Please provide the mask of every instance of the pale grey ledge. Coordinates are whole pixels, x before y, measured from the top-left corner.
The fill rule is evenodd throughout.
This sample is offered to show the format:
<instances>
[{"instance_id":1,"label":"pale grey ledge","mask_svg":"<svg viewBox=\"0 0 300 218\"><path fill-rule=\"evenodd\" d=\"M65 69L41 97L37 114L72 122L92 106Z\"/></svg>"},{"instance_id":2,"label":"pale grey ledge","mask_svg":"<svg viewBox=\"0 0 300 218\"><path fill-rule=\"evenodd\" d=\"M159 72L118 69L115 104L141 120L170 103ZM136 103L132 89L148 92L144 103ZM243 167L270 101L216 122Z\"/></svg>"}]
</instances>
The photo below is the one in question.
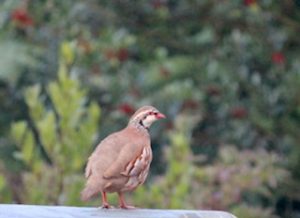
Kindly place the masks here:
<instances>
[{"instance_id":1,"label":"pale grey ledge","mask_svg":"<svg viewBox=\"0 0 300 218\"><path fill-rule=\"evenodd\" d=\"M235 216L229 213L221 211L180 210L170 210L148 209L135 209L131 210L113 209L101 209L89 207L78 207L56 206L48 206L26 205L0 204L0 217L3 218L236 218Z\"/></svg>"}]
</instances>

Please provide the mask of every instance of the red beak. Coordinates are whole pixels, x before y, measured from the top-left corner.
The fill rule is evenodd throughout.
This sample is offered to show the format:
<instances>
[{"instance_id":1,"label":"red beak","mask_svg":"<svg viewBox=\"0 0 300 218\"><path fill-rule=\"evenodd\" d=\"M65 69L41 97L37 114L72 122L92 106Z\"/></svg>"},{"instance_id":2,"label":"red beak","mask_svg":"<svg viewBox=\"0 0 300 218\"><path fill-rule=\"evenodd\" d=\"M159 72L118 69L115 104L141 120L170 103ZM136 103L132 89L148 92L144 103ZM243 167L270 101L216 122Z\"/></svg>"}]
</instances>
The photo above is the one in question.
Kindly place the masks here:
<instances>
[{"instance_id":1,"label":"red beak","mask_svg":"<svg viewBox=\"0 0 300 218\"><path fill-rule=\"evenodd\" d=\"M157 119L162 119L167 117L163 114L161 112L160 114L159 112L156 116Z\"/></svg>"}]
</instances>

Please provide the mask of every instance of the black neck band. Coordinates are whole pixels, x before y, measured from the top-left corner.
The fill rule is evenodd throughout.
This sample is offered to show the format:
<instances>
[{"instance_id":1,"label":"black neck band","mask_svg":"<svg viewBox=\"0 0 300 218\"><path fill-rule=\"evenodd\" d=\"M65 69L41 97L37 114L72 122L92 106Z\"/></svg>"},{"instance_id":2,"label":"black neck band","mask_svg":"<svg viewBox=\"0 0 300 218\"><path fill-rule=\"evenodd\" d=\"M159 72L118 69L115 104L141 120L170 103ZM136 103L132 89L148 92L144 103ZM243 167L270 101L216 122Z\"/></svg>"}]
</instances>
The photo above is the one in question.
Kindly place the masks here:
<instances>
[{"instance_id":1,"label":"black neck band","mask_svg":"<svg viewBox=\"0 0 300 218\"><path fill-rule=\"evenodd\" d=\"M141 126L147 130L149 130L149 128L144 125L141 119L139 122L139 123Z\"/></svg>"}]
</instances>

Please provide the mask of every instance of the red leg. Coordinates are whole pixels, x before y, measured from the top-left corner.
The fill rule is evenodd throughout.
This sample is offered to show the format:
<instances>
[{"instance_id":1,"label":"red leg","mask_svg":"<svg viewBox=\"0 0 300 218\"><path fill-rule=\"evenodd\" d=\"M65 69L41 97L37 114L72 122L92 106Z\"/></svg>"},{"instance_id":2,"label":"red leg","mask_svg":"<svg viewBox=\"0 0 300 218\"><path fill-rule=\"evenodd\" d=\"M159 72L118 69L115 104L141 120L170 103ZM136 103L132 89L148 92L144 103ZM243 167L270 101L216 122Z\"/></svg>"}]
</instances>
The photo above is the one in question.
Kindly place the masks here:
<instances>
[{"instance_id":1,"label":"red leg","mask_svg":"<svg viewBox=\"0 0 300 218\"><path fill-rule=\"evenodd\" d=\"M119 200L119 207L123 209L133 209L136 207L132 206L126 205L123 194L122 192L118 192Z\"/></svg>"},{"instance_id":2,"label":"red leg","mask_svg":"<svg viewBox=\"0 0 300 218\"><path fill-rule=\"evenodd\" d=\"M102 204L101 208L103 208L107 209L111 208L111 207L108 202L107 199L106 192L101 191L103 192L101 192L102 198Z\"/></svg>"}]
</instances>

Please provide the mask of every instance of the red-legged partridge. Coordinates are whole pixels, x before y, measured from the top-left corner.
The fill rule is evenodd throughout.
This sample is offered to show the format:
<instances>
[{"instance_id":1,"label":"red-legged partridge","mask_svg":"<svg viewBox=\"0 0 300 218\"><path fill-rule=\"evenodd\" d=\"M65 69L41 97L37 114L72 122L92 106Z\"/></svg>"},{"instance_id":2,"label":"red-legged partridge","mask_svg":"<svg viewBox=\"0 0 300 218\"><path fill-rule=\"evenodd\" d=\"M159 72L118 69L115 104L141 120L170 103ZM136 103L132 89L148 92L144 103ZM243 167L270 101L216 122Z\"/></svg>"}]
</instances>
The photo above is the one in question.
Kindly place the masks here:
<instances>
[{"instance_id":1,"label":"red-legged partridge","mask_svg":"<svg viewBox=\"0 0 300 218\"><path fill-rule=\"evenodd\" d=\"M85 175L87 180L85 188L81 193L81 197L84 201L88 200L99 193L102 195L102 208L110 208L106 194L108 192L117 192L119 197L119 203L121 208L134 208L125 204L123 193L128 191L132 191L140 185L144 183L149 171L150 164L152 160L152 153L150 141L149 128L153 122L166 117L152 106L144 106L135 112L133 116L130 119L127 127L118 132L113 133L103 139L89 158L85 172Z\"/></svg>"}]
</instances>

